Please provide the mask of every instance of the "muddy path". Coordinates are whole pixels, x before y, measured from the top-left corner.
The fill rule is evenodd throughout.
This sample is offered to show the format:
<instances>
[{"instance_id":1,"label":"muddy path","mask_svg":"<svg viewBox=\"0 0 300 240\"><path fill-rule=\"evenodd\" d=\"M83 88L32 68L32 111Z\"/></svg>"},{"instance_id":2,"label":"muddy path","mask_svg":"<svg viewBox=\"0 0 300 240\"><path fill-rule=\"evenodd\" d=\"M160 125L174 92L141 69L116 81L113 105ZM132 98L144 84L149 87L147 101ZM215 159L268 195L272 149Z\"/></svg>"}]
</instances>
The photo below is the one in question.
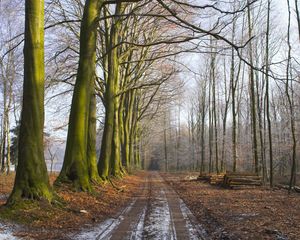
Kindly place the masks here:
<instances>
[{"instance_id":1,"label":"muddy path","mask_svg":"<svg viewBox=\"0 0 300 240\"><path fill-rule=\"evenodd\" d=\"M91 229L82 231L80 234L71 237L72 239L83 240L91 239L104 240L137 240L141 239L158 240L184 240L209 239L204 229L196 220L192 213L184 203L178 196L176 192L165 182L158 172L147 172L144 182L140 190L131 203L117 215L113 218L108 219L100 224Z\"/></svg>"}]
</instances>

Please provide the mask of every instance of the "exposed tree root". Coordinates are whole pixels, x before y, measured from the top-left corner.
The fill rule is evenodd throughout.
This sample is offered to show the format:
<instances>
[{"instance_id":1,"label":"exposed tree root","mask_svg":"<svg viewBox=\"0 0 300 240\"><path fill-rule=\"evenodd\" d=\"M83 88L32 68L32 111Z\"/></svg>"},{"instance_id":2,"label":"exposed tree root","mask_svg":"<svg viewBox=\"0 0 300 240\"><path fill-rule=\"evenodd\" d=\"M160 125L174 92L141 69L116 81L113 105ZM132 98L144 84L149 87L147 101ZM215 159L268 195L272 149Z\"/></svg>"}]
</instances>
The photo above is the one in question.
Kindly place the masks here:
<instances>
[{"instance_id":1,"label":"exposed tree root","mask_svg":"<svg viewBox=\"0 0 300 240\"><path fill-rule=\"evenodd\" d=\"M108 177L108 180L113 187L114 188L119 192L123 192L124 190L124 186L121 188L117 187L113 182L110 177L109 179Z\"/></svg>"}]
</instances>

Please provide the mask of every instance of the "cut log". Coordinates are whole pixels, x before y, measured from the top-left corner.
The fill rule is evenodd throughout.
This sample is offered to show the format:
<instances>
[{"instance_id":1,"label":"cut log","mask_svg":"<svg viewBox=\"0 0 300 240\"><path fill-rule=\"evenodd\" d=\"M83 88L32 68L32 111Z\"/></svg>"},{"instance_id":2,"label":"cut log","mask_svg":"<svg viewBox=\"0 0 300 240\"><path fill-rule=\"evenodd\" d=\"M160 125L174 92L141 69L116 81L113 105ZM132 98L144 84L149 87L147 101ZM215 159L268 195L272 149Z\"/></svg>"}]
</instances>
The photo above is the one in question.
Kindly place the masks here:
<instances>
[{"instance_id":1,"label":"cut log","mask_svg":"<svg viewBox=\"0 0 300 240\"><path fill-rule=\"evenodd\" d=\"M233 172L227 171L225 175L228 176L244 176L242 177L249 176L258 176L258 174L251 172Z\"/></svg>"},{"instance_id":2,"label":"cut log","mask_svg":"<svg viewBox=\"0 0 300 240\"><path fill-rule=\"evenodd\" d=\"M261 186L261 183L257 182L243 182L245 183L239 182L230 182L229 186L231 187L234 186Z\"/></svg>"},{"instance_id":3,"label":"cut log","mask_svg":"<svg viewBox=\"0 0 300 240\"><path fill-rule=\"evenodd\" d=\"M255 175L251 176L249 175L245 176L239 175L225 175L227 179L228 178L242 179L246 179L247 181L247 179L254 180L252 179L261 180L261 177Z\"/></svg>"},{"instance_id":4,"label":"cut log","mask_svg":"<svg viewBox=\"0 0 300 240\"><path fill-rule=\"evenodd\" d=\"M236 182L246 183L251 182L257 182L261 183L261 180L259 179L251 179L237 178L229 178L228 181L233 182L233 181Z\"/></svg>"},{"instance_id":5,"label":"cut log","mask_svg":"<svg viewBox=\"0 0 300 240\"><path fill-rule=\"evenodd\" d=\"M224 177L223 186L227 188L238 189L250 188L254 188L262 185L262 181L261 179L257 174L245 172L246 173L241 172L237 172L235 173L231 172L227 172Z\"/></svg>"},{"instance_id":6,"label":"cut log","mask_svg":"<svg viewBox=\"0 0 300 240\"><path fill-rule=\"evenodd\" d=\"M223 184L224 180L224 178L225 174L213 174L215 175L211 175L210 180L210 184L213 185L219 185Z\"/></svg>"}]
</instances>

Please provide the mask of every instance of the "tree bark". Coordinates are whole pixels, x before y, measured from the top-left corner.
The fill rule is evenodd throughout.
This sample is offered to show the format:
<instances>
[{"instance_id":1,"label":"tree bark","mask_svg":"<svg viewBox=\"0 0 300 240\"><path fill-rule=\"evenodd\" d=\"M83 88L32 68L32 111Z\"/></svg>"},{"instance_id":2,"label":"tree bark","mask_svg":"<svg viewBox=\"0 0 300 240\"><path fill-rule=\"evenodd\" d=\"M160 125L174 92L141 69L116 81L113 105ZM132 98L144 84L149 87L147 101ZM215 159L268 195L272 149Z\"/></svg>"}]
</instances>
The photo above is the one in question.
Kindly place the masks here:
<instances>
[{"instance_id":1,"label":"tree bark","mask_svg":"<svg viewBox=\"0 0 300 240\"><path fill-rule=\"evenodd\" d=\"M287 97L290 114L290 124L292 136L293 143L292 148L292 160L291 173L289 185L289 193L294 185L295 187L296 181L296 151L297 143L295 129L295 117L294 108L293 93L292 80L290 84L290 80L291 51L292 49L290 39L290 34L291 16L291 12L290 7L289 0L287 0L288 10L288 26L287 37L288 51L288 55L286 71L286 86L285 84L286 89L285 89ZM291 88L291 92L290 94L290 90Z\"/></svg>"},{"instance_id":2,"label":"tree bark","mask_svg":"<svg viewBox=\"0 0 300 240\"><path fill-rule=\"evenodd\" d=\"M52 188L50 187L44 155L43 139L44 117L44 30L44 0L27 0L25 4L25 32L24 55L24 74L23 97L23 103L21 115L21 120L18 149L18 165L13 190L7 202L9 206L19 201L23 198L38 199L45 199L52 202L53 196Z\"/></svg>"},{"instance_id":3,"label":"tree bark","mask_svg":"<svg viewBox=\"0 0 300 240\"><path fill-rule=\"evenodd\" d=\"M120 147L119 124L118 114L119 104L119 97L116 95L119 88L118 83L119 85L118 76L119 78L118 48L114 46L116 46L118 42L118 38L120 23L120 17L115 17L114 21L111 26L109 44L107 49L108 51L108 75L106 84L105 101L105 111L106 109L105 117L104 130L102 139L102 143L100 156L98 164L98 170L101 178L104 180L108 179L110 173L116 174L117 171L119 175L119 170L118 170L120 163L120 149L116 150ZM115 15L119 15L121 7L121 1L116 6ZM117 124L117 126L113 125ZM114 169L110 169L113 167Z\"/></svg>"},{"instance_id":4,"label":"tree bark","mask_svg":"<svg viewBox=\"0 0 300 240\"><path fill-rule=\"evenodd\" d=\"M119 113L120 105L120 97L121 96L117 95L120 90L120 78L118 56L118 51L116 51L117 55L113 57L117 57L116 61L114 63L114 67L115 69L113 77L112 75L114 82L114 90L115 94L114 101L114 120L112 144L112 149L111 168L111 172L110 170L111 175L117 177L121 177L122 173L121 172L121 158L120 125ZM119 18L115 18L115 31L114 33L116 36L113 44L116 45L118 44L119 40L118 40L120 32L121 23L121 19ZM116 6L115 15L117 16L121 14L122 10L122 5L123 4L119 3Z\"/></svg>"},{"instance_id":5,"label":"tree bark","mask_svg":"<svg viewBox=\"0 0 300 240\"><path fill-rule=\"evenodd\" d=\"M168 154L167 139L167 118L166 114L167 115L165 111L164 116L164 156L165 160L164 158L165 162L165 172L168 172Z\"/></svg>"},{"instance_id":6,"label":"tree bark","mask_svg":"<svg viewBox=\"0 0 300 240\"><path fill-rule=\"evenodd\" d=\"M86 0L81 24L80 35L80 50L79 63L73 96L69 120L69 124L66 148L63 166L59 176L56 182L67 182L71 181L77 189L85 191L91 191L90 181L87 157L88 126L89 118L89 109L91 94L91 88L95 75L96 48L97 30L97 20L99 12L99 8L102 1L96 0Z\"/></svg>"},{"instance_id":7,"label":"tree bark","mask_svg":"<svg viewBox=\"0 0 300 240\"><path fill-rule=\"evenodd\" d=\"M100 182L100 178L98 172L97 166L96 141L96 132L97 134L96 125L96 97L95 92L93 86L91 93L89 108L88 130L87 153L87 159L88 169L90 181L94 183L98 183Z\"/></svg>"},{"instance_id":8,"label":"tree bark","mask_svg":"<svg viewBox=\"0 0 300 240\"><path fill-rule=\"evenodd\" d=\"M269 32L270 26L270 10L271 0L268 0L267 13L267 20L266 39L266 54L265 58L266 72L266 87L265 91L266 91L265 95L266 99L266 106L267 126L268 130L269 150L269 155L270 173L270 186L272 189L273 185L273 151L272 146L273 148L272 139L272 128L270 114L270 107L269 88L269 38L270 30ZM264 178L265 174L263 174Z\"/></svg>"},{"instance_id":9,"label":"tree bark","mask_svg":"<svg viewBox=\"0 0 300 240\"><path fill-rule=\"evenodd\" d=\"M256 106L255 101L256 103L255 94L255 93L254 70L250 66L249 69L249 78L250 92L250 96L251 104L250 102L251 113L252 133L252 145L254 161L254 169L256 173L259 173L258 151L257 146L257 135L256 110ZM252 36L252 31L251 12L250 7L249 0L248 1L248 9L247 13L248 17L248 32L249 36L247 37L251 38ZM251 66L253 66L252 44L250 41L249 46L249 57Z\"/></svg>"}]
</instances>

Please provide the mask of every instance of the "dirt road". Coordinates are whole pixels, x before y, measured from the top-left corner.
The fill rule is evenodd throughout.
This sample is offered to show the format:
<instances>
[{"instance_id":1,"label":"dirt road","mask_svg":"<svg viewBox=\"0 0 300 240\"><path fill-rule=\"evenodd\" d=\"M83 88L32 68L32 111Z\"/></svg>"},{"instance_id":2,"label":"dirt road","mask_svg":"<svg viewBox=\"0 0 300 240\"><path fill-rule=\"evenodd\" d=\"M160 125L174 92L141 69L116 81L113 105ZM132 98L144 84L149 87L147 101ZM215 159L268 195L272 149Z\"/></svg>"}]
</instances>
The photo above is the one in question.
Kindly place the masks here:
<instances>
[{"instance_id":1,"label":"dirt road","mask_svg":"<svg viewBox=\"0 0 300 240\"><path fill-rule=\"evenodd\" d=\"M123 240L127 239L134 240L144 239L163 240L188 240L209 239L205 231L200 224L198 224L195 218L187 207L174 191L162 178L157 172L145 173L145 178L144 183L139 192L139 193L127 207L114 218L108 219L99 225L88 231L84 231L76 236L72 236L72 239L83 240L91 239L104 240Z\"/></svg>"}]
</instances>

